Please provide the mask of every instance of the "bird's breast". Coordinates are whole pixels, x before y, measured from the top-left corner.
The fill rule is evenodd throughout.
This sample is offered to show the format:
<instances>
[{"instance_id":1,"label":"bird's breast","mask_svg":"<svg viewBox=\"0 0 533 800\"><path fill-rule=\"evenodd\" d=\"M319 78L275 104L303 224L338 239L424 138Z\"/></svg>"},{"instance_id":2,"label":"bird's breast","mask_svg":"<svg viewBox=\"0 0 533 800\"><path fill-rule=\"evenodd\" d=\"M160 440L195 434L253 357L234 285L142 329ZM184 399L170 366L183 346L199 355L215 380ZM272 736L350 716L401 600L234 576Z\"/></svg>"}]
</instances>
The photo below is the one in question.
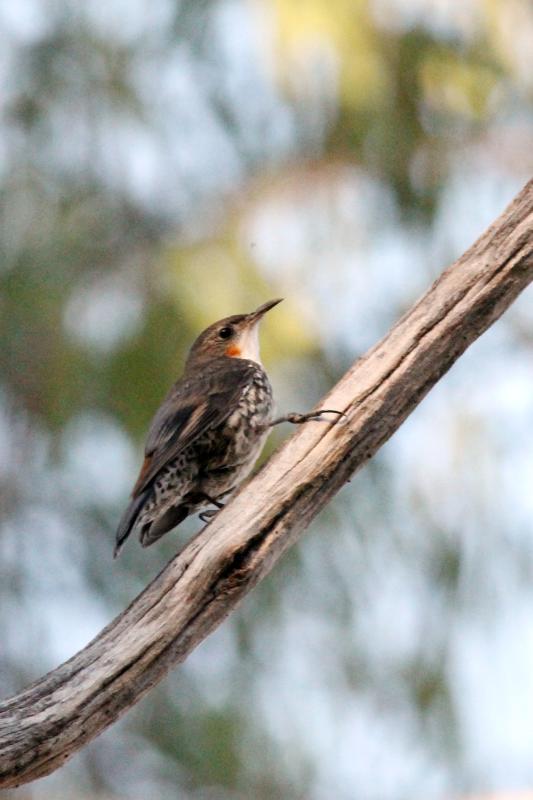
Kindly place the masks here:
<instances>
[{"instance_id":1,"label":"bird's breast","mask_svg":"<svg viewBox=\"0 0 533 800\"><path fill-rule=\"evenodd\" d=\"M234 410L227 419L225 428L236 433L240 431L247 436L253 436L264 432L266 424L270 421L273 408L272 390L268 378L263 370L257 370L254 374L252 379L244 388Z\"/></svg>"},{"instance_id":2,"label":"bird's breast","mask_svg":"<svg viewBox=\"0 0 533 800\"><path fill-rule=\"evenodd\" d=\"M268 423L270 422L273 409L272 391L268 378L259 366L242 390L232 410L221 425L206 432L193 446L195 460L199 467L199 486L201 491L211 497L221 497L232 491L247 477L259 455L269 431Z\"/></svg>"}]
</instances>

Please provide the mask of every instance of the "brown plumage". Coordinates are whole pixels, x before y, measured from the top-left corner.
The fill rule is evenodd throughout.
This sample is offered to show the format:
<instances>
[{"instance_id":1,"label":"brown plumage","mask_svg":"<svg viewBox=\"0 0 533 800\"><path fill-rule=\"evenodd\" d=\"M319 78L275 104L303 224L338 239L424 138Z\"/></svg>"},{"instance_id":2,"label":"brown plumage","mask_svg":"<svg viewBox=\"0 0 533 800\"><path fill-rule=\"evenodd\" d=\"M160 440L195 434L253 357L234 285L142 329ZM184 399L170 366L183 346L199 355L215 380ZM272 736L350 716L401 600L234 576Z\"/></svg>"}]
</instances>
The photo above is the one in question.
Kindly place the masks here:
<instances>
[{"instance_id":1,"label":"brown plumage","mask_svg":"<svg viewBox=\"0 0 533 800\"><path fill-rule=\"evenodd\" d=\"M120 521L116 536L115 557L126 539L132 532L138 533L142 546L148 546L191 514L213 505L218 506L249 474L261 450L268 432L273 408L272 393L269 381L260 361L258 335L259 324L264 314L281 301L275 300L264 304L252 313L228 317L209 326L196 340L191 348L183 375L174 385L154 417L146 441L144 462L132 492L131 500Z\"/></svg>"}]
</instances>

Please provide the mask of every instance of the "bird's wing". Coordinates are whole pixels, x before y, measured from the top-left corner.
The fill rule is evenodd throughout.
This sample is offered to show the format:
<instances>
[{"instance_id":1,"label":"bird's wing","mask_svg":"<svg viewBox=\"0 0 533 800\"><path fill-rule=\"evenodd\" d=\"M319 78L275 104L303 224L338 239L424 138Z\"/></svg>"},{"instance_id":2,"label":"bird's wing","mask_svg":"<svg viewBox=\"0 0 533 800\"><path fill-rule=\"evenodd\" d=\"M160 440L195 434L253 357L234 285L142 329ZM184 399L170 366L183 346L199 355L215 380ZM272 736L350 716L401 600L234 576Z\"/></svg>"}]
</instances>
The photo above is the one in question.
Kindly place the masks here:
<instances>
[{"instance_id":1,"label":"bird's wing","mask_svg":"<svg viewBox=\"0 0 533 800\"><path fill-rule=\"evenodd\" d=\"M145 448L145 458L137 481L132 492L133 499L143 492L164 466L174 459L204 432L218 426L231 414L239 400L242 392L250 380L253 369L245 360L231 359L231 368L223 364L207 369L203 375L178 382L156 414L150 427ZM234 363L241 360L241 365Z\"/></svg>"}]
</instances>

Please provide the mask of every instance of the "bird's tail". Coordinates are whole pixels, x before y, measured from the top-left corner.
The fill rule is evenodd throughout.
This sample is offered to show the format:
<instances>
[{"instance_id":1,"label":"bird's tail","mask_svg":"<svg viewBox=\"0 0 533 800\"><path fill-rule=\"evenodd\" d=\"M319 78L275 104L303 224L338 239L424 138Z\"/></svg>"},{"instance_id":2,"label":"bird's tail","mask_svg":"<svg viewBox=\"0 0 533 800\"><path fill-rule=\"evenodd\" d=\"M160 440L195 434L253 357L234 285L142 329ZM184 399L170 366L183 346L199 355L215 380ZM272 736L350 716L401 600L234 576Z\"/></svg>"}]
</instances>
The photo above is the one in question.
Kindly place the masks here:
<instances>
[{"instance_id":1,"label":"bird's tail","mask_svg":"<svg viewBox=\"0 0 533 800\"><path fill-rule=\"evenodd\" d=\"M150 488L144 491L137 497L131 500L121 518L117 529L115 546L113 554L113 559L118 556L124 543L132 531L134 527L140 510L144 504L150 492Z\"/></svg>"},{"instance_id":2,"label":"bird's tail","mask_svg":"<svg viewBox=\"0 0 533 800\"><path fill-rule=\"evenodd\" d=\"M191 513L191 509L186 505L182 504L171 507L150 525L144 526L140 533L140 542L143 547L148 547L156 541L162 536L180 523Z\"/></svg>"}]
</instances>

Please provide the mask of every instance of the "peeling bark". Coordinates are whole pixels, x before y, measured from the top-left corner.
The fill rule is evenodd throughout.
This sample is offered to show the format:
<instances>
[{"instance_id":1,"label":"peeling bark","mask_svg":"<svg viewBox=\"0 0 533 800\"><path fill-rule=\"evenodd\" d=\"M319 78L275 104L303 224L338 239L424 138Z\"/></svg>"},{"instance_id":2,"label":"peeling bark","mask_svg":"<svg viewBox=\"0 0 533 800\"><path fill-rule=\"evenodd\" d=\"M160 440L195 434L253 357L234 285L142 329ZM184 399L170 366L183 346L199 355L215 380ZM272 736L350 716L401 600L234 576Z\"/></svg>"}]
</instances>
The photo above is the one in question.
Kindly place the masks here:
<instances>
[{"instance_id":1,"label":"peeling bark","mask_svg":"<svg viewBox=\"0 0 533 800\"><path fill-rule=\"evenodd\" d=\"M496 320L533 278L533 182L531 180L485 234L435 282L431 288L370 352L358 360L318 406L337 409L347 414L338 424L310 423L298 430L261 470L161 573L132 604L79 653L21 693L0 704L0 787L14 787L51 773L145 695L174 666L182 661L237 605L244 595L270 571L286 549L292 545L338 489L377 451L467 347Z\"/></svg>"}]
</instances>

